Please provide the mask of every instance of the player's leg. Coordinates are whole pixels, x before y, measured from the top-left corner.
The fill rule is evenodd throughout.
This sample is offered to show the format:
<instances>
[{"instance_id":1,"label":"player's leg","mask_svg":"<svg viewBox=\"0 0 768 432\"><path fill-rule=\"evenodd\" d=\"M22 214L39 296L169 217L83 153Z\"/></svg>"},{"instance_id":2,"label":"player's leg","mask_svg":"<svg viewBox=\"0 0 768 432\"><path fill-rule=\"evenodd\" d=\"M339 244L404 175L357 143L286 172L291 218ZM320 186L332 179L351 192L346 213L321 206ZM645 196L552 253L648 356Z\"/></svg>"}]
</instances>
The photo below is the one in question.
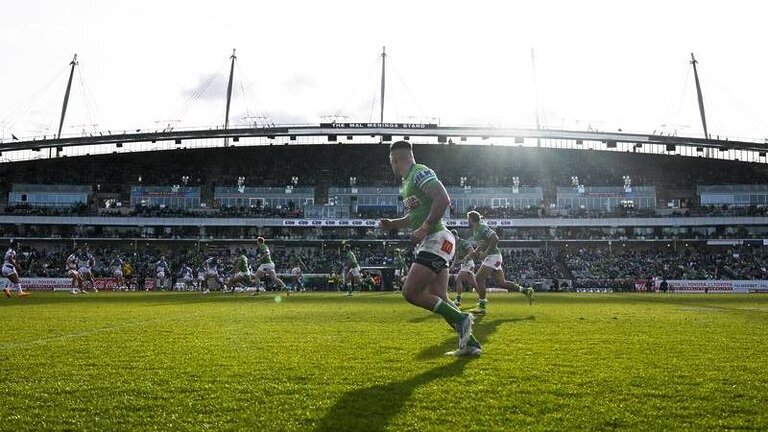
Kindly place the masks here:
<instances>
[{"instance_id":1,"label":"player's leg","mask_svg":"<svg viewBox=\"0 0 768 432\"><path fill-rule=\"evenodd\" d=\"M530 304L532 304L533 294L534 290L530 287L526 288L514 282L505 279L503 269L498 269L493 272L493 276L494 280L499 287L506 289L511 292L518 292L526 296Z\"/></svg>"},{"instance_id":2,"label":"player's leg","mask_svg":"<svg viewBox=\"0 0 768 432\"><path fill-rule=\"evenodd\" d=\"M254 276L255 283L257 289L253 295L258 295L258 294L261 289L261 282L264 275L265 274L260 267L258 268Z\"/></svg>"},{"instance_id":3,"label":"player's leg","mask_svg":"<svg viewBox=\"0 0 768 432\"><path fill-rule=\"evenodd\" d=\"M286 295L290 295L290 294L292 290L285 283L281 278L277 276L276 272L273 267L270 271L270 278L274 283L278 284L279 289L284 290L286 291Z\"/></svg>"},{"instance_id":4,"label":"player's leg","mask_svg":"<svg viewBox=\"0 0 768 432\"><path fill-rule=\"evenodd\" d=\"M353 269L351 269L346 272L345 271L344 284L347 297L348 296L352 296L353 294L354 278Z\"/></svg>"},{"instance_id":5,"label":"player's leg","mask_svg":"<svg viewBox=\"0 0 768 432\"><path fill-rule=\"evenodd\" d=\"M483 315L487 313L487 305L486 282L487 279L490 275L492 268L488 266L483 264L478 271L475 277L477 286L476 290L479 298L478 303L478 308L472 310L472 313L477 314L481 314Z\"/></svg>"},{"instance_id":6,"label":"player's leg","mask_svg":"<svg viewBox=\"0 0 768 432\"><path fill-rule=\"evenodd\" d=\"M210 293L210 280L215 278L216 277L213 273L209 272L207 272L201 284L202 294L206 294Z\"/></svg>"},{"instance_id":7,"label":"player's leg","mask_svg":"<svg viewBox=\"0 0 768 432\"><path fill-rule=\"evenodd\" d=\"M17 293L17 297L23 297L29 295L28 293L23 291L18 274L14 269L9 270L11 271L6 271L6 267L4 267L3 270L4 275L6 276ZM4 293L6 297L10 297L10 291L8 288L4 288Z\"/></svg>"},{"instance_id":8,"label":"player's leg","mask_svg":"<svg viewBox=\"0 0 768 432\"><path fill-rule=\"evenodd\" d=\"M454 303L457 307L461 305L461 297L464 290L464 285L466 281L468 273L464 271L460 271L456 277L456 290L457 294Z\"/></svg>"},{"instance_id":9,"label":"player's leg","mask_svg":"<svg viewBox=\"0 0 768 432\"><path fill-rule=\"evenodd\" d=\"M447 297L447 288L449 273L447 268L443 268L437 273L431 269L437 267L423 264L418 261L426 263L431 260L442 260L438 255L422 252L417 257L417 261L412 265L405 282L403 289L403 295L408 302L415 305L441 315L448 324L459 333L459 344L461 349L465 346L471 333L472 315L459 311Z\"/></svg>"},{"instance_id":10,"label":"player's leg","mask_svg":"<svg viewBox=\"0 0 768 432\"><path fill-rule=\"evenodd\" d=\"M283 281L277 276L275 270L272 268L268 270L268 275L271 280L276 284L278 285L279 289L287 291L287 287Z\"/></svg>"},{"instance_id":11,"label":"player's leg","mask_svg":"<svg viewBox=\"0 0 768 432\"><path fill-rule=\"evenodd\" d=\"M71 282L71 293L73 294L77 294L78 290L82 290L82 282L77 272L73 270L69 270L68 273L69 278L70 276Z\"/></svg>"},{"instance_id":12,"label":"player's leg","mask_svg":"<svg viewBox=\"0 0 768 432\"><path fill-rule=\"evenodd\" d=\"M451 323L448 319L444 317L446 321L459 335L459 349L455 351L450 351L445 355L458 356L473 356L480 355L482 351L481 345L472 333L473 318L471 314L462 313L464 319L457 323ZM445 303L451 305L451 302L448 296L447 290L448 282L447 277L448 271L446 268L429 286L429 292L439 298ZM445 278L441 277L442 273L446 274ZM453 305L454 310L459 309Z\"/></svg>"}]
</instances>

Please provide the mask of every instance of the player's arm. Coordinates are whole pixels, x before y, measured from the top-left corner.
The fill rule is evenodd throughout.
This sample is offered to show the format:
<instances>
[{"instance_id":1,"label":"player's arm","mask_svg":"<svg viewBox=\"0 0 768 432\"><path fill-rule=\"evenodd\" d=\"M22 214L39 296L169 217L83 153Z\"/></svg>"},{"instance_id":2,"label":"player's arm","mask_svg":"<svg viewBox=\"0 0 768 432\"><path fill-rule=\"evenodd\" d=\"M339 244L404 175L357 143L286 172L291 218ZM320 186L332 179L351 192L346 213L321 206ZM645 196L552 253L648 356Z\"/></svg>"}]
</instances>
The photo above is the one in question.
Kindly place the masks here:
<instances>
[{"instance_id":1,"label":"player's arm","mask_svg":"<svg viewBox=\"0 0 768 432\"><path fill-rule=\"evenodd\" d=\"M468 251L466 255L461 259L461 263L462 262L466 261L469 258L475 255L476 252L474 248L470 247L468 247Z\"/></svg>"},{"instance_id":2,"label":"player's arm","mask_svg":"<svg viewBox=\"0 0 768 432\"><path fill-rule=\"evenodd\" d=\"M404 229L410 226L410 219L409 215L404 216L404 217L396 219L380 219L380 228L387 230L395 230Z\"/></svg>"},{"instance_id":3,"label":"player's arm","mask_svg":"<svg viewBox=\"0 0 768 432\"><path fill-rule=\"evenodd\" d=\"M421 187L423 191L432 201L429 214L421 226L412 233L411 238L412 242L417 243L421 242L426 236L431 228L441 219L450 204L450 199L448 194L442 183L436 179Z\"/></svg>"}]
</instances>

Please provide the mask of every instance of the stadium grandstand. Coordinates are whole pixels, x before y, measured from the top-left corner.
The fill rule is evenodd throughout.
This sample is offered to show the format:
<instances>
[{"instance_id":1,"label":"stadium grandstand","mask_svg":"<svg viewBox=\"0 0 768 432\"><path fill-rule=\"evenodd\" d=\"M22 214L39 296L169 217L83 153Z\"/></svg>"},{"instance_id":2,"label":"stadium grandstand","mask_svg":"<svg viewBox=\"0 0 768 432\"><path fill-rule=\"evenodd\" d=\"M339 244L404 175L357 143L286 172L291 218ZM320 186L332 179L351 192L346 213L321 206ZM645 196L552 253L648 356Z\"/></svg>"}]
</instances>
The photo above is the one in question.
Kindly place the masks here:
<instances>
[{"instance_id":1,"label":"stadium grandstand","mask_svg":"<svg viewBox=\"0 0 768 432\"><path fill-rule=\"evenodd\" d=\"M108 278L111 259L118 255L133 263L137 279L152 277L151 264L165 254L174 269L187 262L198 268L209 250L219 250L228 256L244 246L254 258L253 240L261 235L271 242L278 269L285 274L291 254L301 256L310 274L337 275L344 265L338 246L350 238L364 268L392 268L394 249L411 247L404 233L380 231L377 219L403 213L401 189L387 162L388 145L377 143L237 147L128 153L1 163L0 234L4 240L20 239L28 277L61 277L65 272L64 263L73 243L89 245L96 258L95 274ZM417 158L441 173L451 198L448 224L464 231L467 210L479 210L499 234L507 273L517 280L549 289L608 288L634 290L637 281L651 279L765 279L768 255L763 242L768 236L768 171L764 164L701 158L582 150L447 144L415 145ZM318 289L332 289L325 276L312 285ZM379 289L391 289L389 276Z\"/></svg>"}]
</instances>

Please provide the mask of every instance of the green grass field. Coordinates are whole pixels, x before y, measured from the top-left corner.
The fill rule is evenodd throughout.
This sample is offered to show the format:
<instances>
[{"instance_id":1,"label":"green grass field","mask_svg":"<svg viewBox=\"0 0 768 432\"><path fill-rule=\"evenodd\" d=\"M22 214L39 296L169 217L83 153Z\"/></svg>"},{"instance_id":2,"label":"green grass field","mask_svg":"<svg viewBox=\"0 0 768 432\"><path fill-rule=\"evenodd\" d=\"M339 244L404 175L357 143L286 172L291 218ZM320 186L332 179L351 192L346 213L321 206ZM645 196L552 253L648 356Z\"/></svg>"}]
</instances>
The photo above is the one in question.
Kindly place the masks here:
<instances>
[{"instance_id":1,"label":"green grass field","mask_svg":"<svg viewBox=\"0 0 768 432\"><path fill-rule=\"evenodd\" d=\"M0 299L1 430L235 430L439 430L768 430L768 295L742 295L544 294L530 307L520 295L492 295L489 315L478 320L474 330L486 350L481 358L462 360L442 355L455 347L456 337L438 316L406 304L399 295L388 293L359 294L349 298L336 294L298 294L277 303L272 295L169 293L102 293L86 296L35 292L29 299ZM476 299L467 295L465 306Z\"/></svg>"}]
</instances>

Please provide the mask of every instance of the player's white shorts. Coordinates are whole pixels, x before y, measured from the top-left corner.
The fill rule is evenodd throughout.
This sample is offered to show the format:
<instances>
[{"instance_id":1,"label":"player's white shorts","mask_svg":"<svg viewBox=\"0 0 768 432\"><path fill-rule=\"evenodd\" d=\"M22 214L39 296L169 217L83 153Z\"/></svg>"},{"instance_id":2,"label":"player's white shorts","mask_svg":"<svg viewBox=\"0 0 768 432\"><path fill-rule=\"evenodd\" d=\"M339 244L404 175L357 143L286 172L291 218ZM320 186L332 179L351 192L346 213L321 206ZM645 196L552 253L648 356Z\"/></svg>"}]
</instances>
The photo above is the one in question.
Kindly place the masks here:
<instances>
[{"instance_id":1,"label":"player's white shorts","mask_svg":"<svg viewBox=\"0 0 768 432\"><path fill-rule=\"evenodd\" d=\"M117 278L121 278L123 277L123 273L122 270L114 270L113 272L113 276Z\"/></svg>"},{"instance_id":2,"label":"player's white shorts","mask_svg":"<svg viewBox=\"0 0 768 432\"><path fill-rule=\"evenodd\" d=\"M492 255L488 255L483 261L482 265L492 268L494 270L501 270L502 262L503 262L501 254L494 254Z\"/></svg>"},{"instance_id":3,"label":"player's white shorts","mask_svg":"<svg viewBox=\"0 0 768 432\"><path fill-rule=\"evenodd\" d=\"M86 267L81 267L78 270L79 275L84 278L87 277L92 277L91 269Z\"/></svg>"},{"instance_id":4,"label":"player's white shorts","mask_svg":"<svg viewBox=\"0 0 768 432\"><path fill-rule=\"evenodd\" d=\"M461 263L459 273L466 272L473 273L474 271L475 265L473 261L471 260L467 260L469 261L463 262Z\"/></svg>"},{"instance_id":5,"label":"player's white shorts","mask_svg":"<svg viewBox=\"0 0 768 432\"><path fill-rule=\"evenodd\" d=\"M243 278L247 279L251 279L252 275L250 271L246 272L238 272L234 274L233 279L243 279Z\"/></svg>"},{"instance_id":6,"label":"player's white shorts","mask_svg":"<svg viewBox=\"0 0 768 432\"><path fill-rule=\"evenodd\" d=\"M407 275L407 270L399 269L395 269L394 273L395 277L402 277Z\"/></svg>"},{"instance_id":7,"label":"player's white shorts","mask_svg":"<svg viewBox=\"0 0 768 432\"><path fill-rule=\"evenodd\" d=\"M351 268L348 272L347 275L353 277L360 277L361 275L361 269L358 265L358 267Z\"/></svg>"},{"instance_id":8,"label":"player's white shorts","mask_svg":"<svg viewBox=\"0 0 768 432\"><path fill-rule=\"evenodd\" d=\"M275 266L274 263L265 263L267 264L262 264L258 267L257 271L264 273L275 270Z\"/></svg>"},{"instance_id":9,"label":"player's white shorts","mask_svg":"<svg viewBox=\"0 0 768 432\"><path fill-rule=\"evenodd\" d=\"M301 268L299 267L295 267L291 269L291 273L293 276L297 276L301 275Z\"/></svg>"},{"instance_id":10,"label":"player's white shorts","mask_svg":"<svg viewBox=\"0 0 768 432\"><path fill-rule=\"evenodd\" d=\"M7 277L13 274L16 274L16 270L13 266L7 265L4 264L2 268L2 273L3 277Z\"/></svg>"},{"instance_id":11,"label":"player's white shorts","mask_svg":"<svg viewBox=\"0 0 768 432\"><path fill-rule=\"evenodd\" d=\"M207 270L204 276L204 279L216 278L219 276L217 271L213 270Z\"/></svg>"},{"instance_id":12,"label":"player's white shorts","mask_svg":"<svg viewBox=\"0 0 768 432\"><path fill-rule=\"evenodd\" d=\"M423 241L416 247L415 254L416 256L420 252L428 252L439 256L444 259L448 263L450 263L455 253L455 237L447 230L441 230L425 237Z\"/></svg>"},{"instance_id":13,"label":"player's white shorts","mask_svg":"<svg viewBox=\"0 0 768 432\"><path fill-rule=\"evenodd\" d=\"M166 277L165 273L161 271L156 274L156 278L159 279L165 279Z\"/></svg>"},{"instance_id":14,"label":"player's white shorts","mask_svg":"<svg viewBox=\"0 0 768 432\"><path fill-rule=\"evenodd\" d=\"M194 279L190 276L185 276L187 277L182 277L179 281L184 284L188 284L192 283Z\"/></svg>"}]
</instances>

